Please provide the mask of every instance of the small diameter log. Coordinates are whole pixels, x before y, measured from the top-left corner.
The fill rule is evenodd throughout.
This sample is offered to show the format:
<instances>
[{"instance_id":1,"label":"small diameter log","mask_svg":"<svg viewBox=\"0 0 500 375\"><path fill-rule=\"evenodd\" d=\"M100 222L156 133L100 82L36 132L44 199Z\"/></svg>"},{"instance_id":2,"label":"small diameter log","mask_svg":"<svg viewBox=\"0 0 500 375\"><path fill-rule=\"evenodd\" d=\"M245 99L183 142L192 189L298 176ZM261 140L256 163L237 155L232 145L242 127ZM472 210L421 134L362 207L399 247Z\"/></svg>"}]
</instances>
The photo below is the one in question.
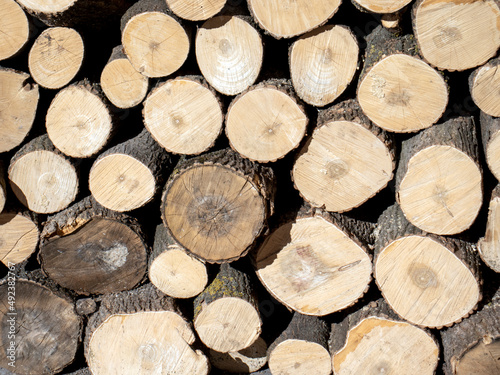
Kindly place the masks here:
<instances>
[{"instance_id":1,"label":"small diameter log","mask_svg":"<svg viewBox=\"0 0 500 375\"><path fill-rule=\"evenodd\" d=\"M318 124L311 137L302 148L292 170L292 176L295 186L303 197L313 206L322 207L329 211L343 212L359 206L385 187L392 178L395 165L394 147L392 139L388 133L373 125L363 113L355 100L347 100L321 111L318 118Z\"/></svg>"},{"instance_id":2,"label":"small diameter log","mask_svg":"<svg viewBox=\"0 0 500 375\"><path fill-rule=\"evenodd\" d=\"M42 268L47 275L60 285L81 294L97 294L122 291L135 287L144 277L147 267L147 246L143 235L137 221L132 217L103 208L90 197L88 197L56 215L49 217L43 229L39 257Z\"/></svg>"},{"instance_id":3,"label":"small diameter log","mask_svg":"<svg viewBox=\"0 0 500 375\"><path fill-rule=\"evenodd\" d=\"M149 273L149 278L153 284L164 293L175 298L189 298L194 297L201 293L206 287L208 280L207 270L205 264L199 260L193 257L173 239L162 223L156 227L153 250L150 258Z\"/></svg>"},{"instance_id":4,"label":"small diameter log","mask_svg":"<svg viewBox=\"0 0 500 375\"><path fill-rule=\"evenodd\" d=\"M358 88L357 97L364 112L375 124L388 131L401 133L414 132L430 127L441 117L445 110L448 102L448 88L441 74L420 59L414 36L410 34L402 36L379 25L367 38L367 46L365 56L365 63Z\"/></svg>"},{"instance_id":5,"label":"small diameter log","mask_svg":"<svg viewBox=\"0 0 500 375\"><path fill-rule=\"evenodd\" d=\"M29 39L30 33L30 25L27 16L19 5L13 0L0 0L0 9L2 9L2 16L0 20L0 61L14 56L25 46Z\"/></svg>"},{"instance_id":6,"label":"small diameter log","mask_svg":"<svg viewBox=\"0 0 500 375\"><path fill-rule=\"evenodd\" d=\"M212 147L222 130L223 124L223 116L221 102L214 92L200 76L186 76L176 78L159 84L151 91L144 103L143 115L145 126L160 145L170 152L189 155L202 153Z\"/></svg>"},{"instance_id":7,"label":"small diameter log","mask_svg":"<svg viewBox=\"0 0 500 375\"><path fill-rule=\"evenodd\" d=\"M85 343L85 355L92 375L128 375L154 373L160 369L165 373L184 375L208 375L209 366L208 361L201 351L192 349L190 345L196 340L190 325L180 314L174 300L155 289L150 283L132 291L110 294L103 296L99 310L90 317L86 330Z\"/></svg>"},{"instance_id":8,"label":"small diameter log","mask_svg":"<svg viewBox=\"0 0 500 375\"><path fill-rule=\"evenodd\" d=\"M42 135L26 144L12 157L8 171L9 181L14 193L20 202L31 210L37 213L53 213L66 208L75 198L78 191L79 182L76 169L70 160L63 156L54 146L47 135Z\"/></svg>"},{"instance_id":9,"label":"small diameter log","mask_svg":"<svg viewBox=\"0 0 500 375\"><path fill-rule=\"evenodd\" d=\"M261 332L261 322L257 300L252 288L252 282L247 274L226 263L221 265L220 271L212 282L194 301L194 327L201 340L207 347L220 352L235 352L247 348L257 340Z\"/></svg>"},{"instance_id":10,"label":"small diameter log","mask_svg":"<svg viewBox=\"0 0 500 375\"><path fill-rule=\"evenodd\" d=\"M74 84L59 91L52 101L46 115L46 122L47 134L55 146L66 155L76 158L88 158L100 152L111 136L114 126L109 104L98 84L93 84L85 80Z\"/></svg>"},{"instance_id":11,"label":"small diameter log","mask_svg":"<svg viewBox=\"0 0 500 375\"><path fill-rule=\"evenodd\" d=\"M195 44L196 58L200 70L205 78L216 90L225 95L236 95L242 92L255 83L260 72L263 60L263 47L262 40L257 30L242 16L215 16L203 24L197 31Z\"/></svg>"},{"instance_id":12,"label":"small diameter log","mask_svg":"<svg viewBox=\"0 0 500 375\"><path fill-rule=\"evenodd\" d=\"M173 162L173 157L169 154L153 139L145 128L139 135L131 139L109 149L100 155L94 163L89 173L89 187L92 194L99 204L109 209L121 212L130 211L143 206L153 199L158 187L162 183Z\"/></svg>"},{"instance_id":13,"label":"small diameter log","mask_svg":"<svg viewBox=\"0 0 500 375\"><path fill-rule=\"evenodd\" d=\"M254 86L234 99L228 109L226 117L226 134L229 140L231 147L243 156L251 160L263 163L275 161L283 157L298 146L305 134L308 120L304 107L296 99L291 83L286 80L278 80L272 79Z\"/></svg>"},{"instance_id":14,"label":"small diameter log","mask_svg":"<svg viewBox=\"0 0 500 375\"><path fill-rule=\"evenodd\" d=\"M493 117L481 111L480 116L481 138L487 164L491 172L492 172L496 179L500 181L500 118Z\"/></svg>"},{"instance_id":15,"label":"small diameter log","mask_svg":"<svg viewBox=\"0 0 500 375\"><path fill-rule=\"evenodd\" d=\"M7 211L0 214L0 260L4 265L8 267L13 264L18 264L23 262L31 256L36 250L39 239L39 232L36 220L29 212L13 212Z\"/></svg>"},{"instance_id":16,"label":"small diameter log","mask_svg":"<svg viewBox=\"0 0 500 375\"><path fill-rule=\"evenodd\" d=\"M76 75L82 66L84 54L84 44L80 34L75 30L70 28L57 27L44 30L38 37L31 48L28 59L28 64L30 72L36 82L41 86L50 89L58 89L68 84Z\"/></svg>"},{"instance_id":17,"label":"small diameter log","mask_svg":"<svg viewBox=\"0 0 500 375\"><path fill-rule=\"evenodd\" d=\"M351 0L356 7L360 7L365 10L369 12L381 14L389 14L394 13L400 10L410 3L412 0Z\"/></svg>"},{"instance_id":18,"label":"small diameter log","mask_svg":"<svg viewBox=\"0 0 500 375\"><path fill-rule=\"evenodd\" d=\"M30 83L30 75L26 73L4 68L0 68L0 86L2 89L0 92L0 122L2 125L0 128L0 153L9 151L21 144L32 127L36 113L39 99L39 90L38 85Z\"/></svg>"},{"instance_id":19,"label":"small diameter log","mask_svg":"<svg viewBox=\"0 0 500 375\"><path fill-rule=\"evenodd\" d=\"M389 305L402 318L416 325L435 328L449 326L465 317L473 311L481 297L481 293L478 281L479 277L479 261L473 245L461 240L428 235L409 223L396 204L386 209L379 219L376 232L374 274L378 286Z\"/></svg>"},{"instance_id":20,"label":"small diameter log","mask_svg":"<svg viewBox=\"0 0 500 375\"><path fill-rule=\"evenodd\" d=\"M187 58L190 47L189 37L182 25L175 18L171 16L171 12L164 0L140 0L127 10L122 19L122 44L125 53L136 70L147 77L163 77L171 74L179 69Z\"/></svg>"},{"instance_id":21,"label":"small diameter log","mask_svg":"<svg viewBox=\"0 0 500 375\"><path fill-rule=\"evenodd\" d=\"M262 233L267 217L273 213L275 188L274 174L272 170L242 158L231 150L226 149L194 158L179 165L171 176L163 192L161 210L163 222L178 243L196 256L211 263L220 263L235 260L245 255L257 237Z\"/></svg>"},{"instance_id":22,"label":"small diameter log","mask_svg":"<svg viewBox=\"0 0 500 375\"><path fill-rule=\"evenodd\" d=\"M435 373L439 357L439 348L434 338L426 331L400 320L392 311L383 299L372 302L346 317L339 323L332 324L330 342L333 370L335 375L374 374L414 374L431 375Z\"/></svg>"},{"instance_id":23,"label":"small diameter log","mask_svg":"<svg viewBox=\"0 0 500 375\"><path fill-rule=\"evenodd\" d=\"M332 0L328 1L318 0L298 0L294 2L278 0L248 0L248 7L254 18L264 30L277 39L284 38L288 38L308 32L325 23L335 14L341 4L341 0ZM305 13L308 17L304 17Z\"/></svg>"},{"instance_id":24,"label":"small diameter log","mask_svg":"<svg viewBox=\"0 0 500 375\"><path fill-rule=\"evenodd\" d=\"M222 10L227 0L195 0L197 1L189 0L166 0L169 7L176 15L184 19L192 21L199 21L206 20L214 16Z\"/></svg>"},{"instance_id":25,"label":"small diameter log","mask_svg":"<svg viewBox=\"0 0 500 375\"><path fill-rule=\"evenodd\" d=\"M500 29L497 24L500 16L500 9L498 4L495 0L475 1L466 1L446 0L442 1L428 0L417 0L413 7L413 27L419 46L419 50L426 61L440 69L445 69L451 71L460 71L476 67L483 64L495 55L500 45Z\"/></svg>"},{"instance_id":26,"label":"small diameter log","mask_svg":"<svg viewBox=\"0 0 500 375\"><path fill-rule=\"evenodd\" d=\"M224 353L218 352L212 349L209 350L209 357L211 365L218 369L232 373L253 373L261 369L267 362L267 350L268 348L266 343L260 336L253 344L248 347L237 352L232 352Z\"/></svg>"},{"instance_id":27,"label":"small diameter log","mask_svg":"<svg viewBox=\"0 0 500 375\"><path fill-rule=\"evenodd\" d=\"M427 232L443 235L457 234L469 228L476 219L483 200L482 181L482 174L478 158L478 147L473 117L458 117L427 129L403 142L399 164L396 176L397 199L407 219L414 225Z\"/></svg>"},{"instance_id":28,"label":"small diameter log","mask_svg":"<svg viewBox=\"0 0 500 375\"><path fill-rule=\"evenodd\" d=\"M145 97L147 93L149 85L149 78L139 73L132 65L126 56L121 45L113 49L109 60L101 73L100 82L101 87L109 101L119 108L130 108L140 104Z\"/></svg>"},{"instance_id":29,"label":"small diameter log","mask_svg":"<svg viewBox=\"0 0 500 375\"><path fill-rule=\"evenodd\" d=\"M500 62L500 58L494 58L484 65L473 71L469 77L469 88L473 101L482 111L491 116L496 117L500 117L500 74L498 74L498 70Z\"/></svg>"},{"instance_id":30,"label":"small diameter log","mask_svg":"<svg viewBox=\"0 0 500 375\"><path fill-rule=\"evenodd\" d=\"M304 374L327 375L331 374L332 370L331 357L328 351L328 339L330 332L329 328L326 322L317 317L308 316L302 315L296 312L293 316L291 321L287 327L283 332L270 346L268 350L268 356L269 368L273 375L300 375Z\"/></svg>"},{"instance_id":31,"label":"small diameter log","mask_svg":"<svg viewBox=\"0 0 500 375\"><path fill-rule=\"evenodd\" d=\"M484 306L480 311L450 328L441 331L441 337L443 345L445 362L443 369L445 375L488 375L500 373L500 293L497 292L492 301Z\"/></svg>"},{"instance_id":32,"label":"small diameter log","mask_svg":"<svg viewBox=\"0 0 500 375\"><path fill-rule=\"evenodd\" d=\"M481 257L485 264L496 272L500 274L500 185L496 185L498 186L493 190L491 199L489 205L489 209L485 235L479 241L477 246Z\"/></svg>"},{"instance_id":33,"label":"small diameter log","mask_svg":"<svg viewBox=\"0 0 500 375\"><path fill-rule=\"evenodd\" d=\"M17 375L40 374L53 374L59 372L74 360L76 351L80 340L82 323L80 318L75 312L74 304L68 298L57 295L46 287L30 281L19 279L12 272L8 274L7 281L0 285L0 299L4 302L0 303L0 321L2 333L0 343L0 366L7 369L12 369Z\"/></svg>"}]
</instances>

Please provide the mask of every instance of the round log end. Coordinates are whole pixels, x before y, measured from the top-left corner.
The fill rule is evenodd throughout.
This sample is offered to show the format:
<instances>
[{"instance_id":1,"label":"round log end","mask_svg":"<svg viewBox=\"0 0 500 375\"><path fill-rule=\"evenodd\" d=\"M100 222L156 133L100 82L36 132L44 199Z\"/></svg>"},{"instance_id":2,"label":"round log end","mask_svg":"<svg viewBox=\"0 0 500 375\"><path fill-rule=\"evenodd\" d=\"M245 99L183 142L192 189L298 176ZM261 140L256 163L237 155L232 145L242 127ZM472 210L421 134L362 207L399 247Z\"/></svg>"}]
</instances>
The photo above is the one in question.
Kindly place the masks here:
<instances>
[{"instance_id":1,"label":"round log end","mask_svg":"<svg viewBox=\"0 0 500 375\"><path fill-rule=\"evenodd\" d=\"M331 357L327 350L320 344L303 340L290 339L284 341L277 345L269 355L269 367L273 375L299 375L306 374L327 375L331 374L332 370Z\"/></svg>"},{"instance_id":2,"label":"round log end","mask_svg":"<svg viewBox=\"0 0 500 375\"><path fill-rule=\"evenodd\" d=\"M16 213L5 212L0 214L0 261L7 266L20 263L27 259L36 250L39 238L39 232L38 228L34 222L26 216Z\"/></svg>"},{"instance_id":3,"label":"round log end","mask_svg":"<svg viewBox=\"0 0 500 375\"><path fill-rule=\"evenodd\" d=\"M7 59L17 54L24 46L28 42L30 30L28 19L21 7L13 0L0 0L0 9L2 9L2 16L0 22L0 61Z\"/></svg>"}]
</instances>

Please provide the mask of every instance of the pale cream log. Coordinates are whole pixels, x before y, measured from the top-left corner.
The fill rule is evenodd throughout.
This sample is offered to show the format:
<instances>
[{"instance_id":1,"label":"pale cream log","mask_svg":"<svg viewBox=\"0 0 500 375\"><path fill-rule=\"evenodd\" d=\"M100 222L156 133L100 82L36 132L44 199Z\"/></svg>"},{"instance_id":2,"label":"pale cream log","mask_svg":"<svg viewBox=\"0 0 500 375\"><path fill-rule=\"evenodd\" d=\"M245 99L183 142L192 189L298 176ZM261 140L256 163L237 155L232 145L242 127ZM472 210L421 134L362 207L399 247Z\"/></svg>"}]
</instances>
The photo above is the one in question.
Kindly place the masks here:
<instances>
[{"instance_id":1,"label":"pale cream log","mask_svg":"<svg viewBox=\"0 0 500 375\"><path fill-rule=\"evenodd\" d=\"M171 10L178 16L184 19L192 21L197 21L206 20L214 16L222 10L227 0L166 0L167 3Z\"/></svg>"},{"instance_id":2,"label":"pale cream log","mask_svg":"<svg viewBox=\"0 0 500 375\"><path fill-rule=\"evenodd\" d=\"M412 0L351 0L354 5L370 12L381 14L389 14L394 13L400 10L410 3Z\"/></svg>"},{"instance_id":3,"label":"pale cream log","mask_svg":"<svg viewBox=\"0 0 500 375\"><path fill-rule=\"evenodd\" d=\"M28 211L12 211L6 208L6 212L0 213L0 261L7 266L24 262L27 259L36 251L39 238L39 229L34 215Z\"/></svg>"},{"instance_id":4,"label":"pale cream log","mask_svg":"<svg viewBox=\"0 0 500 375\"><path fill-rule=\"evenodd\" d=\"M418 42L420 52L426 61L440 69L445 69L451 71L461 71L479 66L495 56L500 45L500 26L498 21L500 17L500 10L498 2L494 0L474 1L440 0L417 0L413 7L413 29Z\"/></svg>"},{"instance_id":5,"label":"pale cream log","mask_svg":"<svg viewBox=\"0 0 500 375\"><path fill-rule=\"evenodd\" d=\"M34 121L39 100L39 88L37 84L30 83L30 75L26 73L4 68L0 68L0 86L2 89L0 92L0 122L2 125L0 129L0 153L9 151L21 144L32 127Z\"/></svg>"},{"instance_id":6,"label":"pale cream log","mask_svg":"<svg viewBox=\"0 0 500 375\"><path fill-rule=\"evenodd\" d=\"M209 350L209 357L211 365L218 369L233 373L253 373L261 369L267 362L267 351L268 347L265 341L260 336L253 344L248 347L237 352L232 352L224 353L218 352L212 349Z\"/></svg>"},{"instance_id":7,"label":"pale cream log","mask_svg":"<svg viewBox=\"0 0 500 375\"><path fill-rule=\"evenodd\" d=\"M481 137L482 143L486 158L487 165L497 180L500 180L500 118L491 116L481 111L480 116Z\"/></svg>"},{"instance_id":8,"label":"pale cream log","mask_svg":"<svg viewBox=\"0 0 500 375\"><path fill-rule=\"evenodd\" d=\"M469 88L473 101L482 111L491 116L496 117L500 117L500 75L498 70L500 61L500 58L494 58L472 72L469 78Z\"/></svg>"},{"instance_id":9,"label":"pale cream log","mask_svg":"<svg viewBox=\"0 0 500 375\"><path fill-rule=\"evenodd\" d=\"M0 0L0 9L2 9L2 16L0 19L0 61L14 56L25 46L29 39L30 33L30 24L26 15L20 6L13 0Z\"/></svg>"},{"instance_id":10,"label":"pale cream log","mask_svg":"<svg viewBox=\"0 0 500 375\"><path fill-rule=\"evenodd\" d=\"M199 28L196 35L195 50L197 63L204 77L216 90L225 95L237 95L255 83L260 72L263 60L263 47L262 40L258 32L245 17L224 15L211 18Z\"/></svg>"},{"instance_id":11,"label":"pale cream log","mask_svg":"<svg viewBox=\"0 0 500 375\"><path fill-rule=\"evenodd\" d=\"M2 160L0 160L0 214L3 210L7 199L7 195L5 177L6 177L5 172L4 164Z\"/></svg>"},{"instance_id":12,"label":"pale cream log","mask_svg":"<svg viewBox=\"0 0 500 375\"><path fill-rule=\"evenodd\" d=\"M183 76L160 83L151 91L144 103L143 114L144 124L156 141L169 152L188 155L199 154L211 148L222 131L223 123L223 117L221 101L201 76Z\"/></svg>"},{"instance_id":13,"label":"pale cream log","mask_svg":"<svg viewBox=\"0 0 500 375\"><path fill-rule=\"evenodd\" d=\"M481 257L485 264L496 272L500 274L500 185L496 185L498 186L493 190L489 206L488 216L485 234L478 242L478 249Z\"/></svg>"},{"instance_id":14,"label":"pale cream log","mask_svg":"<svg viewBox=\"0 0 500 375\"><path fill-rule=\"evenodd\" d=\"M317 29L312 32L302 36L291 45L289 53L289 60L291 78L295 91L300 98L309 104L320 107L331 103L343 93L352 80L358 66L359 47L356 39L350 30L345 26L328 25Z\"/></svg>"},{"instance_id":15,"label":"pale cream log","mask_svg":"<svg viewBox=\"0 0 500 375\"><path fill-rule=\"evenodd\" d=\"M41 86L50 89L58 89L70 83L79 71L82 65L84 56L84 45L81 35L75 30L70 28L58 27L45 29L35 41L29 52L28 63L30 72L36 82Z\"/></svg>"}]
</instances>

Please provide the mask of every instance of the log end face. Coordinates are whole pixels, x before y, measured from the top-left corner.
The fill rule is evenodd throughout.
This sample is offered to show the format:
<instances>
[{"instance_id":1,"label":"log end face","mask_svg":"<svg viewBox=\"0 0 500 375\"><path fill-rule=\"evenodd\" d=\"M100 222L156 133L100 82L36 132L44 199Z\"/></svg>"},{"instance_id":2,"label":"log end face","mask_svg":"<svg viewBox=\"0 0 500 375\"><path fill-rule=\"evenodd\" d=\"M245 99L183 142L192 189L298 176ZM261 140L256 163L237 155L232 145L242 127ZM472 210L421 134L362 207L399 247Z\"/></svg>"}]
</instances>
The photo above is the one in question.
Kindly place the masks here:
<instances>
[{"instance_id":1,"label":"log end face","mask_svg":"<svg viewBox=\"0 0 500 375\"><path fill-rule=\"evenodd\" d=\"M278 375L295 375L306 374L329 375L332 371L331 357L327 350L321 344L303 340L290 339L284 341L277 345L269 355L269 367L272 373Z\"/></svg>"},{"instance_id":2,"label":"log end face","mask_svg":"<svg viewBox=\"0 0 500 375\"><path fill-rule=\"evenodd\" d=\"M494 197L490 203L485 236L478 241L478 248L480 256L487 265L496 272L500 273L500 197Z\"/></svg>"},{"instance_id":3,"label":"log end face","mask_svg":"<svg viewBox=\"0 0 500 375\"><path fill-rule=\"evenodd\" d=\"M27 259L35 250L37 246L39 238L39 230L35 223L27 217L20 214L6 212L0 214L0 261L7 266L20 263Z\"/></svg>"},{"instance_id":4,"label":"log end face","mask_svg":"<svg viewBox=\"0 0 500 375\"><path fill-rule=\"evenodd\" d=\"M460 359L452 358L451 363L454 370L453 374L460 375L468 375L470 374L485 375L495 374L500 372L500 339L494 339L490 336L486 336L474 346L464 353L464 354Z\"/></svg>"},{"instance_id":5,"label":"log end face","mask_svg":"<svg viewBox=\"0 0 500 375\"><path fill-rule=\"evenodd\" d=\"M19 5L13 0L0 0L0 7L2 10L2 18L0 21L0 61L7 59L17 54L22 49L29 39L30 28L27 16Z\"/></svg>"}]
</instances>

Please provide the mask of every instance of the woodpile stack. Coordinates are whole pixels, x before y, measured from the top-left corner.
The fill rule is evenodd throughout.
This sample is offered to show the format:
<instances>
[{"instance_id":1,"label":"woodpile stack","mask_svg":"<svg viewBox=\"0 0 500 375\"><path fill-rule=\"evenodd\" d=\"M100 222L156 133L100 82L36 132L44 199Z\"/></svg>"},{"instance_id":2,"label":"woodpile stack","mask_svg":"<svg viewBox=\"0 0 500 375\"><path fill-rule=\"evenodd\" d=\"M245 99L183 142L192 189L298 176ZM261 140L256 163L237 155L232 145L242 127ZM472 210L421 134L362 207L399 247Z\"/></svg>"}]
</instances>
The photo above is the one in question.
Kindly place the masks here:
<instances>
[{"instance_id":1,"label":"woodpile stack","mask_svg":"<svg viewBox=\"0 0 500 375\"><path fill-rule=\"evenodd\" d=\"M254 374L293 375L397 374L500 375L500 93L500 2L493 0L469 1L297 0L0 0L0 315L0 375Z\"/></svg>"}]
</instances>

